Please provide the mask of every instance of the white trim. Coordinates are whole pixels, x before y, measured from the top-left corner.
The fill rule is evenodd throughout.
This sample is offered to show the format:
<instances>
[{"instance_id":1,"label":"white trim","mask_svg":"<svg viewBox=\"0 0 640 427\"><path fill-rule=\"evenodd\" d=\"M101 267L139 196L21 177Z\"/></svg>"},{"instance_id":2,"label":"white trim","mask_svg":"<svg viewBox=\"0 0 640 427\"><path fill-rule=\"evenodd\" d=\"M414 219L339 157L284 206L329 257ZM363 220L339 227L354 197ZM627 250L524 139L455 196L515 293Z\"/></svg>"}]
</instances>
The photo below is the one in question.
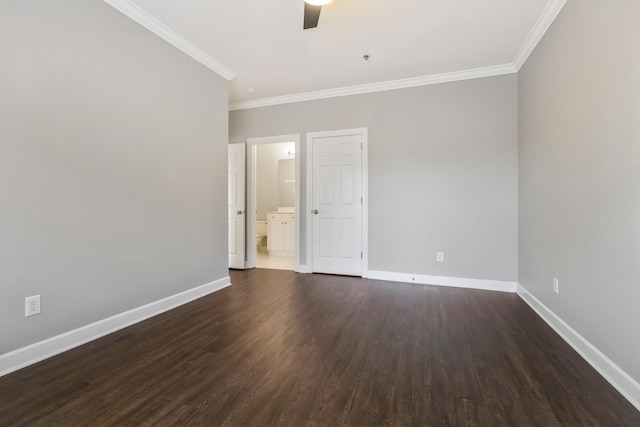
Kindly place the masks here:
<instances>
[{"instance_id":1,"label":"white trim","mask_svg":"<svg viewBox=\"0 0 640 427\"><path fill-rule=\"evenodd\" d=\"M245 267L249 269L255 268L256 264L257 251L256 232L256 208L257 204L256 199L256 187L255 183L256 177L256 164L255 160L256 150L255 145L251 143L247 139L246 162L246 214L247 227L246 236L246 262Z\"/></svg>"},{"instance_id":2,"label":"white trim","mask_svg":"<svg viewBox=\"0 0 640 427\"><path fill-rule=\"evenodd\" d=\"M515 73L519 71L565 5L568 0L549 0L529 34L513 59L512 63L444 73L366 84L299 93L240 102L229 104L229 111L255 108L322 99L399 89L436 84Z\"/></svg>"},{"instance_id":3,"label":"white trim","mask_svg":"<svg viewBox=\"0 0 640 427\"><path fill-rule=\"evenodd\" d=\"M515 73L518 71L510 64L505 64L496 66L472 69L431 75L383 82L330 89L300 93L254 100L235 103L230 104L229 109L231 111L269 106L306 101L360 94L407 88L486 77Z\"/></svg>"},{"instance_id":4,"label":"white trim","mask_svg":"<svg viewBox=\"0 0 640 427\"><path fill-rule=\"evenodd\" d=\"M177 48L205 66L228 80L232 80L237 77L231 70L196 46L162 23L138 6L129 0L103 0L103 1Z\"/></svg>"},{"instance_id":5,"label":"white trim","mask_svg":"<svg viewBox=\"0 0 640 427\"><path fill-rule=\"evenodd\" d=\"M312 213L313 199L312 195L313 169L313 156L312 139L318 137L330 137L354 135L362 135L362 195L363 199L362 208L362 248L361 277L365 278L369 277L368 274L368 127L327 131L313 132L306 133L306 210L305 214L306 222L306 258L307 264L306 266L308 274L313 272L313 242Z\"/></svg>"},{"instance_id":6,"label":"white trim","mask_svg":"<svg viewBox=\"0 0 640 427\"><path fill-rule=\"evenodd\" d=\"M296 272L301 273L311 273L310 269L308 268L306 264L304 265L299 265L297 269L296 268Z\"/></svg>"},{"instance_id":7,"label":"white trim","mask_svg":"<svg viewBox=\"0 0 640 427\"><path fill-rule=\"evenodd\" d=\"M306 226L305 239L306 243L305 254L307 273L313 273L313 253L312 238L313 234L312 219L312 208L313 204L312 191L312 176L313 172L311 136L307 132L306 137L306 189L305 218Z\"/></svg>"},{"instance_id":8,"label":"white trim","mask_svg":"<svg viewBox=\"0 0 640 427\"><path fill-rule=\"evenodd\" d=\"M485 290L515 293L517 289L517 283L515 282L492 280L464 278L444 276L437 276L417 274L368 270L368 279L398 282L411 283L440 286L464 288Z\"/></svg>"},{"instance_id":9,"label":"white trim","mask_svg":"<svg viewBox=\"0 0 640 427\"><path fill-rule=\"evenodd\" d=\"M363 144L362 149L362 195L363 199L362 222L362 250L363 254L362 261L362 278L368 278L368 199L368 139L368 128L362 128L362 140Z\"/></svg>"},{"instance_id":10,"label":"white trim","mask_svg":"<svg viewBox=\"0 0 640 427\"><path fill-rule=\"evenodd\" d=\"M0 377L56 355L124 328L162 313L231 285L230 277L226 276L213 282L176 294L81 327L53 337L13 351L0 356Z\"/></svg>"},{"instance_id":11,"label":"white trim","mask_svg":"<svg viewBox=\"0 0 640 427\"><path fill-rule=\"evenodd\" d=\"M300 236L301 232L300 211L301 202L300 197L300 188L301 174L300 165L301 161L300 156L300 134L290 134L286 135L281 135L262 137L248 138L246 143L248 148L247 153L247 249L247 268L255 268L256 264L256 245L255 238L256 210L257 206L255 182L256 178L256 145L273 143L294 142L295 146L295 213L295 228L296 232L295 239L295 262L294 271L301 272L300 257Z\"/></svg>"},{"instance_id":12,"label":"white trim","mask_svg":"<svg viewBox=\"0 0 640 427\"><path fill-rule=\"evenodd\" d=\"M564 321L528 291L520 284L517 285L517 293L523 301L529 305L536 313L586 361L635 407L640 411L640 384Z\"/></svg>"},{"instance_id":13,"label":"white trim","mask_svg":"<svg viewBox=\"0 0 640 427\"><path fill-rule=\"evenodd\" d=\"M517 72L519 71L535 48L541 40L555 19L568 0L549 0L531 31L525 40L523 44L512 61L513 66Z\"/></svg>"},{"instance_id":14,"label":"white trim","mask_svg":"<svg viewBox=\"0 0 640 427\"><path fill-rule=\"evenodd\" d=\"M296 134L295 143L296 158L295 163L295 197L294 201L295 205L295 257L294 272L302 272L302 267L300 263L301 243L300 245L301 239L300 238L302 230L301 223L301 189L300 185L301 179L301 147L300 134Z\"/></svg>"},{"instance_id":15,"label":"white trim","mask_svg":"<svg viewBox=\"0 0 640 427\"><path fill-rule=\"evenodd\" d=\"M230 111L337 97L399 89L494 76L515 73L519 71L564 6L567 0L549 0L527 38L516 55L512 63L443 73L403 79L293 94L234 103L229 105ZM130 0L103 0L103 1L210 69L228 80L233 80L238 76L223 64L149 14Z\"/></svg>"}]
</instances>

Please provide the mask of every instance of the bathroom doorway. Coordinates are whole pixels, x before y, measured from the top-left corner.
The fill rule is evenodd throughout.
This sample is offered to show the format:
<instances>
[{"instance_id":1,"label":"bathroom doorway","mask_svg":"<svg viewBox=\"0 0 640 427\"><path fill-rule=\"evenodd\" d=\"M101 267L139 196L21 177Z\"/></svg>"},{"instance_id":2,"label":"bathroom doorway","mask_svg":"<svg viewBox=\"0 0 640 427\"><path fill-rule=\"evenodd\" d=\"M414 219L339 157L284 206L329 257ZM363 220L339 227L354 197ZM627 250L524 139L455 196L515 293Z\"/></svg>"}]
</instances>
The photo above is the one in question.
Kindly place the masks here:
<instances>
[{"instance_id":1,"label":"bathroom doorway","mask_svg":"<svg viewBox=\"0 0 640 427\"><path fill-rule=\"evenodd\" d=\"M296 268L299 264L299 228L298 209L300 196L299 191L299 162L297 158L299 147L299 135L286 135L277 137L253 138L247 141L248 150L247 209L247 267L293 270L300 271Z\"/></svg>"}]
</instances>

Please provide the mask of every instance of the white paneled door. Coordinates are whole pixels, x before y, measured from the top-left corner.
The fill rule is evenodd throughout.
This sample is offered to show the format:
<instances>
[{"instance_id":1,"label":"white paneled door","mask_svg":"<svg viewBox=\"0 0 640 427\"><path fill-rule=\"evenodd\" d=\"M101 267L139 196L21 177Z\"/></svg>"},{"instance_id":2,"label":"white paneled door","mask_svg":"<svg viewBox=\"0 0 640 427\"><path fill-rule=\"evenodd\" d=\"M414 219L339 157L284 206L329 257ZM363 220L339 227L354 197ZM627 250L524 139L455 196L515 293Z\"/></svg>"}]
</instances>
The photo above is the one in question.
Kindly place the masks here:
<instances>
[{"instance_id":1,"label":"white paneled door","mask_svg":"<svg viewBox=\"0 0 640 427\"><path fill-rule=\"evenodd\" d=\"M245 269L245 215L246 211L245 206L245 144L232 144L228 146L228 212L229 268L240 269Z\"/></svg>"},{"instance_id":2,"label":"white paneled door","mask_svg":"<svg viewBox=\"0 0 640 427\"><path fill-rule=\"evenodd\" d=\"M334 136L311 136L312 154L312 272L361 276L363 271L362 264L363 238L362 232L363 212L363 153L362 148L363 134L349 134Z\"/></svg>"}]
</instances>

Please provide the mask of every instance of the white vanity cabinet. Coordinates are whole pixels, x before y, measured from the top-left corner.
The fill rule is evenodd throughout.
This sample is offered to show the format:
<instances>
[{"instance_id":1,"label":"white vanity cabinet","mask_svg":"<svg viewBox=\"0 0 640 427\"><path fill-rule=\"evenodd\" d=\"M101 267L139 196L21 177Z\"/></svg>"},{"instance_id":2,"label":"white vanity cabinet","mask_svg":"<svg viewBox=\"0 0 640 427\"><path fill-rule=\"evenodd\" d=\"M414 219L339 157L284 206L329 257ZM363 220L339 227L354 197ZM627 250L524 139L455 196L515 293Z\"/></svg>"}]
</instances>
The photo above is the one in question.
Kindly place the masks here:
<instances>
[{"instance_id":1,"label":"white vanity cabinet","mask_svg":"<svg viewBox=\"0 0 640 427\"><path fill-rule=\"evenodd\" d=\"M295 214L287 213L267 213L267 247L269 255L278 256L284 256L293 257L295 254Z\"/></svg>"}]
</instances>

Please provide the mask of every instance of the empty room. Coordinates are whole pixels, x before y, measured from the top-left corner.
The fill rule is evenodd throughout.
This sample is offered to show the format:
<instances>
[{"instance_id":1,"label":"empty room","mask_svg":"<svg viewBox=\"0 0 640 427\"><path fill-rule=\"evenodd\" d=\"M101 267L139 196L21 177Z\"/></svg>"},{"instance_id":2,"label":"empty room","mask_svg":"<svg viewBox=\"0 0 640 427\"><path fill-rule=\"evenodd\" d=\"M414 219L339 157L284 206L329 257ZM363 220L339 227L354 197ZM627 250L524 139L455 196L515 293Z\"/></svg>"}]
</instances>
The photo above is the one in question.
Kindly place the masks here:
<instances>
[{"instance_id":1,"label":"empty room","mask_svg":"<svg viewBox=\"0 0 640 427\"><path fill-rule=\"evenodd\" d=\"M0 426L640 426L640 3L635 0L288 0L182 1L160 0L1 0L0 13Z\"/></svg>"}]
</instances>

